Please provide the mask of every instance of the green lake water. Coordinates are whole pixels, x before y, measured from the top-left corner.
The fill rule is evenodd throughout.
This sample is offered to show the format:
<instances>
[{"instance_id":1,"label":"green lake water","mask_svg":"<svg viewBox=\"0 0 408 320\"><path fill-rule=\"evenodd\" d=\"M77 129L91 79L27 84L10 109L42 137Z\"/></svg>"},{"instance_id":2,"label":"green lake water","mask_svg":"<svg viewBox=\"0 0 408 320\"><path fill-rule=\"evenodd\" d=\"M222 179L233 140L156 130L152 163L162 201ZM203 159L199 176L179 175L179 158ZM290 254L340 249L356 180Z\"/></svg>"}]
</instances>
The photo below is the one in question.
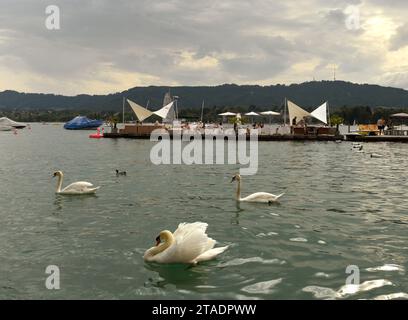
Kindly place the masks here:
<instances>
[{"instance_id":1,"label":"green lake water","mask_svg":"<svg viewBox=\"0 0 408 320\"><path fill-rule=\"evenodd\" d=\"M147 140L105 139L88 139L89 131L66 131L59 125L32 124L32 129L20 130L16 136L11 132L0 132L0 299L325 299L358 299L387 298L391 294L408 295L408 281L405 274L408 257L408 214L407 183L408 144L386 143L364 144L364 153L352 152L350 143L318 142L259 142L259 167L256 175L243 177L242 196L259 191L285 193L279 204L270 205L245 203L237 204L234 198L236 185L229 182L239 165L153 165L150 160L150 151L154 143ZM229 249L215 260L194 266L146 264L143 260L144 251L154 245L156 236L163 229L174 231L180 222L208 222L207 234L218 241L218 246L230 245ZM64 185L76 181L85 180L101 187L96 196L65 197L55 194L56 180L51 177L55 170L62 170L65 176ZM356 293L341 294L348 275L345 268L351 265L358 266L362 285ZM45 269L49 264L60 267L60 290L48 290L45 286ZM116 168L127 171L127 177L115 177ZM382 158L370 158L370 152L380 153Z\"/></svg>"}]
</instances>

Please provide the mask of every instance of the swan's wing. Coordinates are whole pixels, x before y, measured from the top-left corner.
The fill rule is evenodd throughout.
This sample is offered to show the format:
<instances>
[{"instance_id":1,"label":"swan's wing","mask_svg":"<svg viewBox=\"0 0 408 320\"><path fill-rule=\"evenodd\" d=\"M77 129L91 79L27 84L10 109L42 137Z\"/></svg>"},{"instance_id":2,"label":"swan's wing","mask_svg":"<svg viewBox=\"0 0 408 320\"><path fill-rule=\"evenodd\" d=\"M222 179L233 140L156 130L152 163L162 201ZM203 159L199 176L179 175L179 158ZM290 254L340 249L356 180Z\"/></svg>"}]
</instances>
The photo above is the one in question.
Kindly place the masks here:
<instances>
[{"instance_id":1,"label":"swan's wing","mask_svg":"<svg viewBox=\"0 0 408 320\"><path fill-rule=\"evenodd\" d=\"M208 225L207 223L199 222L195 222L193 223L180 223L178 227L173 234L174 237L178 239L183 239L194 231L200 231L205 234Z\"/></svg>"},{"instance_id":2,"label":"swan's wing","mask_svg":"<svg viewBox=\"0 0 408 320\"><path fill-rule=\"evenodd\" d=\"M175 241L174 245L171 247L174 247L174 251L172 252L174 260L186 262L187 263L195 261L196 258L206 251L214 247L216 241L208 237L206 233L207 223L196 222L194 223L181 223L178 228L173 234Z\"/></svg>"},{"instance_id":3,"label":"swan's wing","mask_svg":"<svg viewBox=\"0 0 408 320\"><path fill-rule=\"evenodd\" d=\"M270 193L262 192L259 192L252 194L240 200L244 201L265 202L275 201L280 198L283 194L283 193L279 195L275 195Z\"/></svg>"},{"instance_id":4,"label":"swan's wing","mask_svg":"<svg viewBox=\"0 0 408 320\"><path fill-rule=\"evenodd\" d=\"M88 182L82 181L78 181L80 182L75 182L69 185L62 190L64 192L72 192L70 191L78 192L82 192L88 190L88 189L93 187L93 184Z\"/></svg>"},{"instance_id":5,"label":"swan's wing","mask_svg":"<svg viewBox=\"0 0 408 320\"><path fill-rule=\"evenodd\" d=\"M228 249L228 246L224 246L224 247L213 248L209 250L206 251L196 258L195 260L196 264L198 262L207 261L213 259L218 255L222 253L227 249Z\"/></svg>"}]
</instances>

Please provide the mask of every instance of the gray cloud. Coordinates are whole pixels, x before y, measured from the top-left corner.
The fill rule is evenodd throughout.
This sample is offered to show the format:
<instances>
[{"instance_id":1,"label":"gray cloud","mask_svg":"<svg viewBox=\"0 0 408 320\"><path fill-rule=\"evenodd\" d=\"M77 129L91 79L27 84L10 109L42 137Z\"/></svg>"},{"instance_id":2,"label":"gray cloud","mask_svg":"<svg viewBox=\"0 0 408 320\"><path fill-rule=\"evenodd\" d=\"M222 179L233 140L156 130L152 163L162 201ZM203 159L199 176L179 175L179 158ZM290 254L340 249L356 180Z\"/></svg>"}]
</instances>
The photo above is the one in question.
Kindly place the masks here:
<instances>
[{"instance_id":1,"label":"gray cloud","mask_svg":"<svg viewBox=\"0 0 408 320\"><path fill-rule=\"evenodd\" d=\"M291 2L264 0L245 1L237 0L214 1L158 0L127 0L107 1L53 0L61 9L61 30L49 31L44 27L45 9L50 1L2 0L3 9L0 13L0 60L5 78L7 68L21 74L21 80L26 73L44 80L27 86L27 90L50 91L73 94L86 91L119 91L138 84L158 84L211 85L228 82L243 83L278 83L282 79L299 82L310 80L314 76L321 79L331 78L331 66L336 63L341 79L359 82L368 82L372 79L381 79L387 63L384 53L366 50L365 29L348 30L345 25L345 8L349 5L359 5L364 14L373 7L384 6L384 14L387 15L387 4L381 0L350 1L330 0L316 0ZM405 45L408 31L402 27L390 41L390 48L395 51ZM395 19L400 25L406 10L405 1L398 1L399 13ZM403 77L395 77L395 85L407 85ZM0 89L13 88L3 85Z\"/></svg>"},{"instance_id":2,"label":"gray cloud","mask_svg":"<svg viewBox=\"0 0 408 320\"><path fill-rule=\"evenodd\" d=\"M397 31L396 35L393 36L390 43L390 48L393 50L397 50L403 47L408 45L408 23L406 23L398 28Z\"/></svg>"}]
</instances>

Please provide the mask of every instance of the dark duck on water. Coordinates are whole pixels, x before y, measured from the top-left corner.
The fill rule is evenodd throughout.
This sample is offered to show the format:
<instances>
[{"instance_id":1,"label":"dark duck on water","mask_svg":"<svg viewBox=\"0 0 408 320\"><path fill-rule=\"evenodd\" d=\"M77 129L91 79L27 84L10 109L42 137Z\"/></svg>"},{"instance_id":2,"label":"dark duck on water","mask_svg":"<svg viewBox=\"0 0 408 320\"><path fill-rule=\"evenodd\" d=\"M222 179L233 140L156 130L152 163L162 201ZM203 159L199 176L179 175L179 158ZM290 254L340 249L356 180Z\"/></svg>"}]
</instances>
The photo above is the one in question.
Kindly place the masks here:
<instances>
[{"instance_id":1,"label":"dark duck on water","mask_svg":"<svg viewBox=\"0 0 408 320\"><path fill-rule=\"evenodd\" d=\"M116 176L126 176L126 171L119 171L117 168L116 170Z\"/></svg>"}]
</instances>

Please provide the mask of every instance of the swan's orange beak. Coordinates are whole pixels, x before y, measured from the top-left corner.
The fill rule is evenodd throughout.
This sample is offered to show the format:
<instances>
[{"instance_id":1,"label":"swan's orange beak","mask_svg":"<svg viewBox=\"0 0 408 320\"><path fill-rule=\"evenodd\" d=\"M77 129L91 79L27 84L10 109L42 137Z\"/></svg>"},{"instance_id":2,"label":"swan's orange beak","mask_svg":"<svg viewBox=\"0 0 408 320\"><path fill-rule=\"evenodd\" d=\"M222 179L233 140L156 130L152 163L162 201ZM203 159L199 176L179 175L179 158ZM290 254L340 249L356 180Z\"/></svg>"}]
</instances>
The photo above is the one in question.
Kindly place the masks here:
<instances>
[{"instance_id":1,"label":"swan's orange beak","mask_svg":"<svg viewBox=\"0 0 408 320\"><path fill-rule=\"evenodd\" d=\"M160 236L156 237L156 246L157 246L161 243Z\"/></svg>"}]
</instances>

